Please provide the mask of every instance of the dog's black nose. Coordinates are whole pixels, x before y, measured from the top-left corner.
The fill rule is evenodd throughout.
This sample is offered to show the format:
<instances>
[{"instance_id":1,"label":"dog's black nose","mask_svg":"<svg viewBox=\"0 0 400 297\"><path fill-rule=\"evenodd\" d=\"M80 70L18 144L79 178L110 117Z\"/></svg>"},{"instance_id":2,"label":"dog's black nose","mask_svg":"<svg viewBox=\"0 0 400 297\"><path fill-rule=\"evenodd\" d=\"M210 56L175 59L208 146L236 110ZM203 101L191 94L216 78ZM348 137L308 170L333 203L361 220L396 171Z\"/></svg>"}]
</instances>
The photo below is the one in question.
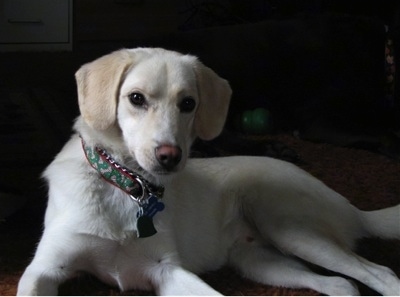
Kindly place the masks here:
<instances>
[{"instance_id":1,"label":"dog's black nose","mask_svg":"<svg viewBox=\"0 0 400 297\"><path fill-rule=\"evenodd\" d=\"M182 151L180 147L178 146L171 145L165 144L166 145L161 145L156 148L155 150L155 154L158 161L163 168L169 171L173 170L176 165L178 165L181 160L182 156Z\"/></svg>"}]
</instances>

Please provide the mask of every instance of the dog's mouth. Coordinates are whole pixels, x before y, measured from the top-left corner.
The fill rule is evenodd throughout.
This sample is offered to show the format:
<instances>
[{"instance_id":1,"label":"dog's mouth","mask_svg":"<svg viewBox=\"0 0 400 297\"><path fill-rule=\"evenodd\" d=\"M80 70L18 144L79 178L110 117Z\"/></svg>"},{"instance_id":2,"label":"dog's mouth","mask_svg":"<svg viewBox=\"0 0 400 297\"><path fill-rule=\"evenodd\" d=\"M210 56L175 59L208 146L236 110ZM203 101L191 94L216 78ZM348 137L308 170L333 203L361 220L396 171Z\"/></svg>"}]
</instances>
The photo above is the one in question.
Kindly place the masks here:
<instances>
[{"instance_id":1,"label":"dog's mouth","mask_svg":"<svg viewBox=\"0 0 400 297\"><path fill-rule=\"evenodd\" d=\"M165 177L174 175L182 169L185 162L182 159L179 165L178 163L176 166L167 168L159 164L160 163L156 161L150 162L140 162L140 160L136 160L138 165L136 168L140 168L139 170L143 175L152 176L156 178L157 180L157 177Z\"/></svg>"},{"instance_id":2,"label":"dog's mouth","mask_svg":"<svg viewBox=\"0 0 400 297\"><path fill-rule=\"evenodd\" d=\"M180 171L183 167L181 161L180 163L173 167L167 168L164 167L159 165L154 166L150 171L151 174L161 176L167 176L172 175Z\"/></svg>"},{"instance_id":3,"label":"dog's mouth","mask_svg":"<svg viewBox=\"0 0 400 297\"><path fill-rule=\"evenodd\" d=\"M177 172L177 170L171 171L160 170L156 170L151 173L157 176L168 176L172 175Z\"/></svg>"},{"instance_id":4,"label":"dog's mouth","mask_svg":"<svg viewBox=\"0 0 400 297\"><path fill-rule=\"evenodd\" d=\"M137 163L143 171L152 176L156 177L163 177L170 176L175 174L183 169L186 163L187 156L185 150L177 149L173 148L172 151L169 147L161 149L158 147L153 150L144 151L132 154Z\"/></svg>"},{"instance_id":5,"label":"dog's mouth","mask_svg":"<svg viewBox=\"0 0 400 297\"><path fill-rule=\"evenodd\" d=\"M150 169L148 170L144 169L144 171L143 176L144 176L155 184L160 184L164 185L169 182L174 178L175 174L176 174L181 170L177 169L171 170L166 170L157 166Z\"/></svg>"}]
</instances>

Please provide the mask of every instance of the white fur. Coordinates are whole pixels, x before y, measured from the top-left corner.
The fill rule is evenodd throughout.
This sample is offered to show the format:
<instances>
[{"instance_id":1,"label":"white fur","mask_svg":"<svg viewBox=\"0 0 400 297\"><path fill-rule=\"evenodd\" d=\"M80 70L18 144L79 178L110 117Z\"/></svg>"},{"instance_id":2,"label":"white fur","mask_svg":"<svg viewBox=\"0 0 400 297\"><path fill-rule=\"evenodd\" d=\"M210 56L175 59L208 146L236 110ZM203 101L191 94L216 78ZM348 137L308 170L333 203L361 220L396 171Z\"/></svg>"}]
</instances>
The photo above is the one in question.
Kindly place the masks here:
<instances>
[{"instance_id":1,"label":"white fur","mask_svg":"<svg viewBox=\"0 0 400 297\"><path fill-rule=\"evenodd\" d=\"M77 119L75 126L76 132L43 174L49 184L49 200L45 220L45 230L33 260L24 273L18 287L18 295L55 295L59 284L82 271L92 273L105 282L117 286L122 290L137 289L152 290L161 295L214 295L219 294L195 275L229 265L238 269L244 276L262 283L295 288L308 287L325 294L350 295L359 293L352 282L342 277L321 276L312 272L292 255L356 279L385 295L399 295L400 281L388 268L376 265L354 254L351 250L356 239L367 235L400 238L400 228L398 224L399 207L371 213L361 211L349 204L347 200L304 171L289 163L265 157L232 157L208 159L187 159L190 146L196 136L206 139L214 137L221 131L226 115L230 94L229 84L193 57L159 49L135 49L116 52L83 66L77 73L79 99L82 116ZM138 207L124 192L104 181L86 160L78 132L89 145L98 145L106 149L119 162L139 172L154 183L162 183L165 187L164 201L166 208L154 217L157 234L148 238L136 238L136 215ZM182 149L182 159L173 172L166 172L157 162L154 151L159 144L174 144ZM192 113L182 113L177 106L184 95L196 99L197 107ZM146 105L142 107L132 105L127 97L131 92L142 92L146 97Z\"/></svg>"}]
</instances>

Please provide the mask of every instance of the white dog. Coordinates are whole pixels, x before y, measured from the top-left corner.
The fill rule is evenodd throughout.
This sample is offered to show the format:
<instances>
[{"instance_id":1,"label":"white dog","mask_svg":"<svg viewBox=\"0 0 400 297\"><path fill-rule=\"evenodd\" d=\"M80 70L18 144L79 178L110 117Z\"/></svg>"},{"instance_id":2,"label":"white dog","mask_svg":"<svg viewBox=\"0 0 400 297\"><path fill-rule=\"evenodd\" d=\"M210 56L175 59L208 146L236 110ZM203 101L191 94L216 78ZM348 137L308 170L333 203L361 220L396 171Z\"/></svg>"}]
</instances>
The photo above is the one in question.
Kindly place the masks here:
<instances>
[{"instance_id":1,"label":"white dog","mask_svg":"<svg viewBox=\"0 0 400 297\"><path fill-rule=\"evenodd\" d=\"M400 238L399 206L371 212L358 211L343 197L318 180L290 163L264 157L232 157L208 159L188 159L189 150L194 138L211 139L221 133L227 113L231 90L228 83L192 56L155 48L140 48L114 52L81 67L76 74L81 115L74 124L76 132L43 174L49 183L49 199L45 220L45 230L32 263L28 266L19 283L18 295L56 294L59 284L83 271L96 275L100 280L124 290L134 289L151 290L163 295L214 295L219 294L195 275L230 264L246 277L261 283L294 288L307 287L325 294L350 295L359 293L353 283L345 278L321 276L310 271L298 258L354 278L384 295L400 295L400 281L390 269L372 263L351 252L356 239L365 236L379 236L385 238Z\"/></svg>"}]
</instances>

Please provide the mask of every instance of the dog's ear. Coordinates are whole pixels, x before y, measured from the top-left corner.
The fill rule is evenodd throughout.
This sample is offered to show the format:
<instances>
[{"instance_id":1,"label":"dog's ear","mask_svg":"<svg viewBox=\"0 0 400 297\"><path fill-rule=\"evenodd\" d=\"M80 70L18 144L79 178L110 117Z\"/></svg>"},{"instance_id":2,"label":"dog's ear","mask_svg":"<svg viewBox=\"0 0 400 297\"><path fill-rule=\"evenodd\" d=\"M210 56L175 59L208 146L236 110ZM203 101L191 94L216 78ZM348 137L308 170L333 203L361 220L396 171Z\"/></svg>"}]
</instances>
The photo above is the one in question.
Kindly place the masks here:
<instances>
[{"instance_id":1,"label":"dog's ear","mask_svg":"<svg viewBox=\"0 0 400 297\"><path fill-rule=\"evenodd\" d=\"M79 107L82 116L88 125L95 129L103 130L106 129L114 123L116 119L116 112L119 93L119 89L123 75L129 66L133 63L131 54L126 50L119 50L84 65L77 71L75 75L77 83Z\"/></svg>"},{"instance_id":2,"label":"dog's ear","mask_svg":"<svg viewBox=\"0 0 400 297\"><path fill-rule=\"evenodd\" d=\"M197 62L195 67L198 89L200 100L194 123L197 136L204 140L210 140L216 137L221 133L224 126L228 111L232 91L228 82L220 77L212 70L201 63Z\"/></svg>"}]
</instances>

